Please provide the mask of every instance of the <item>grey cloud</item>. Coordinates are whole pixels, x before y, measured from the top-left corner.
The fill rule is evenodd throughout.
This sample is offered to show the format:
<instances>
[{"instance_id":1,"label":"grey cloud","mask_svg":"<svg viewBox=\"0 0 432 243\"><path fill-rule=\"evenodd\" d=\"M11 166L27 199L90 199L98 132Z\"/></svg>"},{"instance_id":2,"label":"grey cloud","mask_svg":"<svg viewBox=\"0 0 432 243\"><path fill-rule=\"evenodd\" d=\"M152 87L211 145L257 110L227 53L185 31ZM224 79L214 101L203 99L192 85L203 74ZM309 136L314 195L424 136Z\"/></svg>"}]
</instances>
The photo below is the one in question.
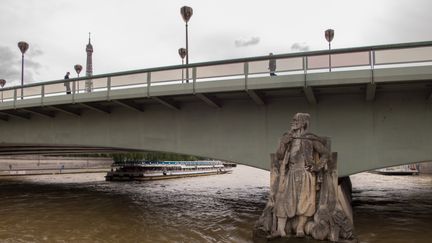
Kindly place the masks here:
<instances>
[{"instance_id":1,"label":"grey cloud","mask_svg":"<svg viewBox=\"0 0 432 243\"><path fill-rule=\"evenodd\" d=\"M292 43L291 50L294 51L308 51L310 49L308 45L305 43L294 43L293 45Z\"/></svg>"},{"instance_id":2,"label":"grey cloud","mask_svg":"<svg viewBox=\"0 0 432 243\"><path fill-rule=\"evenodd\" d=\"M19 60L20 59L15 56L20 56L19 54L17 55L9 48L8 47L0 46L0 77L1 79L5 79L7 82L8 87L12 81L15 81L19 79L20 75L20 69Z\"/></svg>"},{"instance_id":3,"label":"grey cloud","mask_svg":"<svg viewBox=\"0 0 432 243\"><path fill-rule=\"evenodd\" d=\"M25 67L28 68L32 69L32 71L37 72L37 70L41 68L42 66L41 64L32 60L29 59L25 61Z\"/></svg>"},{"instance_id":4,"label":"grey cloud","mask_svg":"<svg viewBox=\"0 0 432 243\"><path fill-rule=\"evenodd\" d=\"M0 78L6 80L7 82L6 86L11 86L20 84L21 74L21 55L18 49L16 50L11 50L11 48L3 46L0 46ZM43 54L42 50L36 49L28 53L25 57L25 72L24 74L25 82L30 82L34 81L34 75L39 73L39 69L42 68L42 65L33 59L35 56L39 56Z\"/></svg>"},{"instance_id":5,"label":"grey cloud","mask_svg":"<svg viewBox=\"0 0 432 243\"><path fill-rule=\"evenodd\" d=\"M244 47L252 45L256 45L260 42L260 38L258 37L251 37L250 39L246 40L235 40L235 46L238 47Z\"/></svg>"},{"instance_id":6,"label":"grey cloud","mask_svg":"<svg viewBox=\"0 0 432 243\"><path fill-rule=\"evenodd\" d=\"M39 49L35 48L32 48L32 51L28 53L28 56L31 57L35 57L43 55L43 51Z\"/></svg>"}]
</instances>

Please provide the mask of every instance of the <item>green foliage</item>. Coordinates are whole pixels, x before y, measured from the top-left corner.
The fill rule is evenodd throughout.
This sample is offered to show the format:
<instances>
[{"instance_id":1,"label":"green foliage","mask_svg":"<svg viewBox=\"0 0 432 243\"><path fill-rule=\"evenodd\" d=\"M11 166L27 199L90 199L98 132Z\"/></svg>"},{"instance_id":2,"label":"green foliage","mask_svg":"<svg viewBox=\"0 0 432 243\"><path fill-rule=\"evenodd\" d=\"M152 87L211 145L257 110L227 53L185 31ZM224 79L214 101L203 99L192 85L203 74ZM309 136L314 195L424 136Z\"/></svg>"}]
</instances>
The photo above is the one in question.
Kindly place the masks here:
<instances>
[{"instance_id":1,"label":"green foliage","mask_svg":"<svg viewBox=\"0 0 432 243\"><path fill-rule=\"evenodd\" d=\"M128 153L120 153L112 154L113 159L116 164L127 163L136 163L142 161L187 161L202 160L203 158L196 157L196 156L176 154L172 153L156 152L132 152Z\"/></svg>"}]
</instances>

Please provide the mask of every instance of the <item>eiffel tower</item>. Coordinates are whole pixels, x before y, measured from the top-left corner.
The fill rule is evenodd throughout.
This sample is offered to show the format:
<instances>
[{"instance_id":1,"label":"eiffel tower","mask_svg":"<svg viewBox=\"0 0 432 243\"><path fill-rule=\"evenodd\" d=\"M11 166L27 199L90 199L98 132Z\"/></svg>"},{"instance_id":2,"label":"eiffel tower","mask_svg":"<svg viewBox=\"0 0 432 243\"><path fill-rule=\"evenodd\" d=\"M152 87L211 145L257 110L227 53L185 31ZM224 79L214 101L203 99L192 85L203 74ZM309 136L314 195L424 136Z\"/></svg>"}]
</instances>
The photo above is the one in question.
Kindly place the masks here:
<instances>
[{"instance_id":1,"label":"eiffel tower","mask_svg":"<svg viewBox=\"0 0 432 243\"><path fill-rule=\"evenodd\" d=\"M91 34L89 31L89 41L86 47L87 58L86 67L86 75L87 77L91 77L93 73L92 60L93 47L91 43L91 39L90 34ZM85 81L85 91L88 93L92 92L93 87L93 83L91 79Z\"/></svg>"}]
</instances>

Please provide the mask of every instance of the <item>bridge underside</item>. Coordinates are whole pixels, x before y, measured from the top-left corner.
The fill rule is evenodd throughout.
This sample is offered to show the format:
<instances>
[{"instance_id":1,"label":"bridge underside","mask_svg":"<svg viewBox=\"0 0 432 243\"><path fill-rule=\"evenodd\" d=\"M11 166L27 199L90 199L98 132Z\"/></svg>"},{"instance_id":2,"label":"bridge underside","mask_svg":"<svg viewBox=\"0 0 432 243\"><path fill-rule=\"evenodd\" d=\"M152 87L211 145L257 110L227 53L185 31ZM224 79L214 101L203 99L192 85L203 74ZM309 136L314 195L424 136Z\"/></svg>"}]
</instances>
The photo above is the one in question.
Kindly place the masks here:
<instances>
[{"instance_id":1,"label":"bridge underside","mask_svg":"<svg viewBox=\"0 0 432 243\"><path fill-rule=\"evenodd\" d=\"M110 153L114 153L135 152L134 150L126 149L113 148L103 147L75 146L67 146L49 145L45 145L15 144L7 144L3 143L0 147L0 156L28 155L59 155L82 154L86 154L103 153L107 154Z\"/></svg>"},{"instance_id":2,"label":"bridge underside","mask_svg":"<svg viewBox=\"0 0 432 243\"><path fill-rule=\"evenodd\" d=\"M366 78L346 78L343 74L331 73L329 77L312 81L305 85L305 75L299 75L297 82L294 76L284 76L259 78L254 87L252 78L248 86L237 80L218 81L223 85L217 88L212 87L212 81L200 85L207 87L199 92L199 87L194 87L195 93L188 89L183 92L159 93L156 87L153 95L143 97L144 90L136 89L137 95L121 93L117 97L112 92L109 98L101 92L99 100L83 96L81 100L52 102L36 105L28 105L24 99L22 106L2 107L0 112L0 142L1 154L37 152L37 147L48 152L54 147L67 152L68 148L74 147L81 151L99 151L103 152L133 150L161 151L194 155L230 161L265 169L269 168L269 154L275 151L280 136L289 129L291 118L296 112L307 112L311 114L311 131L319 135L331 137L333 151L339 152L339 172L341 176L378 168L413 162L432 160L432 137L431 70L428 74L414 80L406 77L397 79L390 75L388 80L370 82L369 72ZM30 146L27 150L23 147L16 149L18 145Z\"/></svg>"}]
</instances>

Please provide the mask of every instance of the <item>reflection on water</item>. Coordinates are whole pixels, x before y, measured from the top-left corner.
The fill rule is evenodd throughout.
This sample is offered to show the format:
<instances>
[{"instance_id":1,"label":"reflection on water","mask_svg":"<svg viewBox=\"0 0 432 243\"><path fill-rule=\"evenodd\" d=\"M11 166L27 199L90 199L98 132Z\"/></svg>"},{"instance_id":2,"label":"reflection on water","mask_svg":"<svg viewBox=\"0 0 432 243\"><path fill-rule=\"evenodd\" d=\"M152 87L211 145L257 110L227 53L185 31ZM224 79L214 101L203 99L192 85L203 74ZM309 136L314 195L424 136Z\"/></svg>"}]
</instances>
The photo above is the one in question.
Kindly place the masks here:
<instances>
[{"instance_id":1,"label":"reflection on water","mask_svg":"<svg viewBox=\"0 0 432 243\"><path fill-rule=\"evenodd\" d=\"M0 179L0 242L251 242L251 231L265 204L268 191L269 172L239 165L232 174L159 181L141 182L124 182L116 183L103 181L103 174L60 175L31 177L21 177L17 179ZM364 173L353 177L356 231L361 242L428 242L432 234L428 232L432 225L431 191L432 177L428 176L404 177L389 177Z\"/></svg>"}]
</instances>

